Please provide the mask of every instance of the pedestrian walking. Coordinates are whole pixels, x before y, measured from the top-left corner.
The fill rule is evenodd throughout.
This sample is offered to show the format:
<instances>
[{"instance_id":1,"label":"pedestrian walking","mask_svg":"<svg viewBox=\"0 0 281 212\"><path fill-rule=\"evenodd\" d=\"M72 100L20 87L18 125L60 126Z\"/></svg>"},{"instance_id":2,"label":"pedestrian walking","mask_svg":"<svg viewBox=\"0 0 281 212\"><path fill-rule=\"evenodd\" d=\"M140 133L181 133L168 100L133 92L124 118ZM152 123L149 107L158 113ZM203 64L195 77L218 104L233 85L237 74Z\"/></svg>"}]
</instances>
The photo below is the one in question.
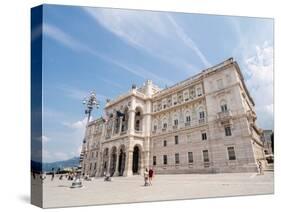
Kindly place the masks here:
<instances>
[{"instance_id":1,"label":"pedestrian walking","mask_svg":"<svg viewBox=\"0 0 281 212\"><path fill-rule=\"evenodd\" d=\"M52 174L51 172L52 178L51 176L51 181L53 181L55 176L54 168L52 168Z\"/></svg>"},{"instance_id":2,"label":"pedestrian walking","mask_svg":"<svg viewBox=\"0 0 281 212\"><path fill-rule=\"evenodd\" d=\"M263 175L264 174L263 171L262 163L259 159L258 161L258 165L259 175Z\"/></svg>"},{"instance_id":3,"label":"pedestrian walking","mask_svg":"<svg viewBox=\"0 0 281 212\"><path fill-rule=\"evenodd\" d=\"M152 180L154 172L152 168L150 168L149 171L149 183L152 187Z\"/></svg>"},{"instance_id":4,"label":"pedestrian walking","mask_svg":"<svg viewBox=\"0 0 281 212\"><path fill-rule=\"evenodd\" d=\"M149 185L148 180L149 174L147 169L146 167L144 174L144 183L145 181L144 186L148 186Z\"/></svg>"}]
</instances>

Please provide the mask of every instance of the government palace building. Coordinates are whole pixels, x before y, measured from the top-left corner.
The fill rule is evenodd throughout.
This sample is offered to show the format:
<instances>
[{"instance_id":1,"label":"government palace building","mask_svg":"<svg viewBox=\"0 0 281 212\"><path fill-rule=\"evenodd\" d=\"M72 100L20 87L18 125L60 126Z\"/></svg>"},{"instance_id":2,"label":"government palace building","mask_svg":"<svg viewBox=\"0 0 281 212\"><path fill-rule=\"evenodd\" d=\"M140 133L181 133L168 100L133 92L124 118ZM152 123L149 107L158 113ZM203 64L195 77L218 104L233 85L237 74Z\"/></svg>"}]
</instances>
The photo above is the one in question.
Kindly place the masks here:
<instances>
[{"instance_id":1,"label":"government palace building","mask_svg":"<svg viewBox=\"0 0 281 212\"><path fill-rule=\"evenodd\" d=\"M104 110L106 116L89 122L86 128L86 134L83 143L80 161L83 174L95 177L107 175L116 176L129 176L143 173L146 168L152 168L156 174L207 173L242 172L256 172L258 160L264 163L264 152L261 137L262 131L256 124L257 117L254 109L255 104L245 84L244 79L237 62L231 58L172 86L162 89L148 79L141 88L134 85L129 91L111 100L107 100Z\"/></svg>"}]
</instances>

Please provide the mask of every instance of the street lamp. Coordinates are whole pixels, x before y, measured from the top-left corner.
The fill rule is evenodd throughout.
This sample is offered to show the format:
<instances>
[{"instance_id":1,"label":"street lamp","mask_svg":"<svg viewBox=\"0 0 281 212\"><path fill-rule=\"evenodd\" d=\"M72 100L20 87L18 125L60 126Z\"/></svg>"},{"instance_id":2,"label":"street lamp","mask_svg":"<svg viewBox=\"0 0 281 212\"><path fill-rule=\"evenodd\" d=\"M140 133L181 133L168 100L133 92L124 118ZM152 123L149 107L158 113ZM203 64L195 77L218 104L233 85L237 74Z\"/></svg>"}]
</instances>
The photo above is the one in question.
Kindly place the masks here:
<instances>
[{"instance_id":1,"label":"street lamp","mask_svg":"<svg viewBox=\"0 0 281 212\"><path fill-rule=\"evenodd\" d=\"M87 116L87 121L86 126L85 133L83 141L81 154L80 157L80 163L79 167L77 171L77 176L73 183L72 184L71 188L77 188L82 187L82 183L80 178L82 169L81 162L82 162L84 158L85 152L86 146L85 148L86 142L86 138L87 126L88 126L93 108L99 108L99 103L96 97L96 95L95 91L92 91L89 96L84 99L83 101L83 105L85 105L85 114L89 116Z\"/></svg>"}]
</instances>

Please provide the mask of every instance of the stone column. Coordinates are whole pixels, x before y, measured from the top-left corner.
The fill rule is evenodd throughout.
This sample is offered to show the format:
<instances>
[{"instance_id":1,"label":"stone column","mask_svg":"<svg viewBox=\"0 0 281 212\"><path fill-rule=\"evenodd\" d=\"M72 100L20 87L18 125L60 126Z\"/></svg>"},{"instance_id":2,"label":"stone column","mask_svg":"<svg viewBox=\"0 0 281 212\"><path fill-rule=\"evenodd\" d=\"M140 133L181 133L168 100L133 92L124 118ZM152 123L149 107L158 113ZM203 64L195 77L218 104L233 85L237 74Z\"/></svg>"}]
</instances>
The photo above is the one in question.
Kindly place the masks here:
<instances>
[{"instance_id":1,"label":"stone column","mask_svg":"<svg viewBox=\"0 0 281 212\"><path fill-rule=\"evenodd\" d=\"M122 127L122 121L123 117L120 117L119 120L119 124L120 122L119 126L119 130L118 134L120 135Z\"/></svg>"},{"instance_id":2,"label":"stone column","mask_svg":"<svg viewBox=\"0 0 281 212\"><path fill-rule=\"evenodd\" d=\"M116 156L117 154L116 163L115 169L114 176L118 176L119 174L118 170L119 158L119 153L117 150Z\"/></svg>"},{"instance_id":3,"label":"stone column","mask_svg":"<svg viewBox=\"0 0 281 212\"><path fill-rule=\"evenodd\" d=\"M144 150L143 153L143 166L145 170L145 168L149 169L150 168L149 159L149 151L148 150Z\"/></svg>"},{"instance_id":4,"label":"stone column","mask_svg":"<svg viewBox=\"0 0 281 212\"><path fill-rule=\"evenodd\" d=\"M136 101L135 96L132 96L130 109L129 109L128 113L129 111L129 119L128 128L129 134L134 134L135 128L135 107Z\"/></svg>"},{"instance_id":5,"label":"stone column","mask_svg":"<svg viewBox=\"0 0 281 212\"><path fill-rule=\"evenodd\" d=\"M129 122L128 126L129 134L134 134L135 128L135 110L131 109L129 111Z\"/></svg>"},{"instance_id":6,"label":"stone column","mask_svg":"<svg viewBox=\"0 0 281 212\"><path fill-rule=\"evenodd\" d=\"M124 176L131 176L132 174L132 164L133 156L133 152L132 150L128 150L126 156L126 161L124 173Z\"/></svg>"},{"instance_id":7,"label":"stone column","mask_svg":"<svg viewBox=\"0 0 281 212\"><path fill-rule=\"evenodd\" d=\"M115 117L112 122L112 126L111 137L114 135L115 121Z\"/></svg>"},{"instance_id":8,"label":"stone column","mask_svg":"<svg viewBox=\"0 0 281 212\"><path fill-rule=\"evenodd\" d=\"M110 174L110 170L111 160L111 156L110 151L109 149L109 154L108 158L107 169L106 174Z\"/></svg>"}]
</instances>

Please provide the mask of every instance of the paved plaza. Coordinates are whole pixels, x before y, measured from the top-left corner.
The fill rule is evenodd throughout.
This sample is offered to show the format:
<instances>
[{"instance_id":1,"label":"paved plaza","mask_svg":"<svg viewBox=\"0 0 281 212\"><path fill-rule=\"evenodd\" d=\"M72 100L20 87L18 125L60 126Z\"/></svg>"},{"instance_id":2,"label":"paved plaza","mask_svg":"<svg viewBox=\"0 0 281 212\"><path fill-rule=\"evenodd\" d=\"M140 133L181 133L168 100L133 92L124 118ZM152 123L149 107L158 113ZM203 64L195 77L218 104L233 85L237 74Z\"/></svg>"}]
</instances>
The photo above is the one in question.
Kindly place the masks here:
<instances>
[{"instance_id":1,"label":"paved plaza","mask_svg":"<svg viewBox=\"0 0 281 212\"><path fill-rule=\"evenodd\" d=\"M72 182L65 179L61 180L56 177L54 181L50 181L50 176L44 181L43 188L43 202L45 208L54 207L76 206L87 205L109 204L114 203L125 203L168 200L202 198L244 195L263 194L273 194L274 190L274 172L265 172L264 176L253 173L209 174L192 174L170 175L155 175L152 186L144 187L143 176L121 177L115 177L112 182L106 182L101 178L97 178L92 181L83 181L83 188L70 189Z\"/></svg>"}]
</instances>

